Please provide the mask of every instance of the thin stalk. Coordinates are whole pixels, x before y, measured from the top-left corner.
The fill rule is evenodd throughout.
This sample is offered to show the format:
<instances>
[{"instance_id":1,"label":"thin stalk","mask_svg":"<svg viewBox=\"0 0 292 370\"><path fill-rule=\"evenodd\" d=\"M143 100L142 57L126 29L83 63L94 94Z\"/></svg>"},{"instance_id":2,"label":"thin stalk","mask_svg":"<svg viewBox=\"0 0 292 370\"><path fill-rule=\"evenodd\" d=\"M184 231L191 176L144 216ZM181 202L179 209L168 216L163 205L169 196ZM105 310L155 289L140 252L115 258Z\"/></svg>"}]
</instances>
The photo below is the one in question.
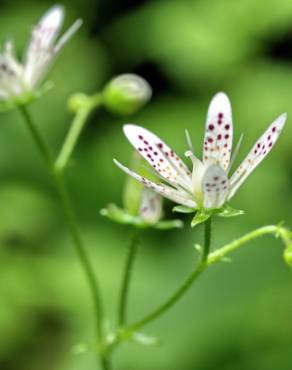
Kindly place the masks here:
<instances>
[{"instance_id":1,"label":"thin stalk","mask_svg":"<svg viewBox=\"0 0 292 370\"><path fill-rule=\"evenodd\" d=\"M75 147L81 133L92 110L96 108L101 105L102 101L101 94L97 94L90 97L84 96L84 100L82 104L77 111L67 135L65 139L60 152L55 163L55 166L58 171L62 171L66 167Z\"/></svg>"},{"instance_id":2,"label":"thin stalk","mask_svg":"<svg viewBox=\"0 0 292 370\"><path fill-rule=\"evenodd\" d=\"M129 289L132 273L133 264L136 256L139 243L139 232L134 232L127 253L126 262L122 279L120 298L118 308L118 325L121 327L125 325L127 317L127 309Z\"/></svg>"},{"instance_id":3,"label":"thin stalk","mask_svg":"<svg viewBox=\"0 0 292 370\"><path fill-rule=\"evenodd\" d=\"M33 124L32 118L25 106L21 105L18 108L24 119L33 138L36 144L41 155L46 163L47 167L51 173L53 169L53 157L49 149L40 134L37 128L34 123Z\"/></svg>"},{"instance_id":4,"label":"thin stalk","mask_svg":"<svg viewBox=\"0 0 292 370\"><path fill-rule=\"evenodd\" d=\"M61 203L71 237L75 248L89 288L91 293L94 306L96 324L95 329L97 339L100 343L103 339L103 332L102 328L103 314L101 296L98 282L94 273L94 269L87 254L78 230L75 213L66 185L62 172L55 171L53 158L37 127L34 123L30 114L25 106L20 106L19 109L23 117L40 153L45 161L54 181ZM109 360L104 357L104 355L100 355L100 361L101 365L104 370L110 370Z\"/></svg>"},{"instance_id":5,"label":"thin stalk","mask_svg":"<svg viewBox=\"0 0 292 370\"><path fill-rule=\"evenodd\" d=\"M133 324L129 325L126 329L128 331L135 331L161 316L163 314L171 308L183 295L191 286L193 283L201 274L205 269L207 265L207 259L210 248L211 242L211 217L204 224L205 228L204 233L204 248L202 258L196 269L189 275L175 292L160 306L145 317Z\"/></svg>"},{"instance_id":6,"label":"thin stalk","mask_svg":"<svg viewBox=\"0 0 292 370\"><path fill-rule=\"evenodd\" d=\"M221 260L228 254L235 251L248 242L265 235L271 234L281 239L286 247L292 244L289 230L281 226L273 225L265 226L255 230L241 237L209 254L211 242L211 220L209 219L205 224L205 241L203 255L201 262L198 266L171 297L165 303L141 320L129 326L127 330L133 331L138 329L147 324L158 317L170 308L172 307L197 278L205 269L207 267Z\"/></svg>"},{"instance_id":7,"label":"thin stalk","mask_svg":"<svg viewBox=\"0 0 292 370\"><path fill-rule=\"evenodd\" d=\"M288 229L281 226L273 225L268 225L252 231L241 237L231 242L209 254L207 261L208 266L213 264L221 260L228 254L240 248L244 244L257 238L264 235L271 234L282 239L283 243L287 246L291 244L290 235Z\"/></svg>"}]
</instances>

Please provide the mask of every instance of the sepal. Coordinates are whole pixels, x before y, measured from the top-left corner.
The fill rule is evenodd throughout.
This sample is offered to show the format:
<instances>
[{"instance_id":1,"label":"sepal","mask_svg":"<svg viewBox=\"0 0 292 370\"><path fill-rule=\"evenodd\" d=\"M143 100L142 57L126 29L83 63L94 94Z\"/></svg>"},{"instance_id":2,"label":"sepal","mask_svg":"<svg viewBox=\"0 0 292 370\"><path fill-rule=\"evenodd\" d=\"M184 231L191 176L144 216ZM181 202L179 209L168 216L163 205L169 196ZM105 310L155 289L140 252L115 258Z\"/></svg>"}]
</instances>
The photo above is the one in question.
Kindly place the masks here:
<instances>
[{"instance_id":1,"label":"sepal","mask_svg":"<svg viewBox=\"0 0 292 370\"><path fill-rule=\"evenodd\" d=\"M217 214L218 216L227 218L230 217L234 217L239 216L244 214L244 211L242 210L238 210L234 209L228 205L224 205L223 207L219 209Z\"/></svg>"},{"instance_id":2,"label":"sepal","mask_svg":"<svg viewBox=\"0 0 292 370\"><path fill-rule=\"evenodd\" d=\"M213 210L204 209L204 208L202 209L198 209L196 213L191 222L191 227L194 227L208 220L212 215L214 213Z\"/></svg>"},{"instance_id":3,"label":"sepal","mask_svg":"<svg viewBox=\"0 0 292 370\"><path fill-rule=\"evenodd\" d=\"M174 212L187 214L196 212L196 208L191 208L186 206L180 205L173 207L172 211Z\"/></svg>"},{"instance_id":4,"label":"sepal","mask_svg":"<svg viewBox=\"0 0 292 370\"><path fill-rule=\"evenodd\" d=\"M101 215L117 223L127 225L131 225L135 227L144 229L148 228L152 228L160 230L166 230L183 227L183 222L180 220L163 220L151 223L146 221L141 217L137 215L138 216L131 215L128 211L118 207L114 204L109 204L108 206L100 211Z\"/></svg>"},{"instance_id":5,"label":"sepal","mask_svg":"<svg viewBox=\"0 0 292 370\"><path fill-rule=\"evenodd\" d=\"M51 81L47 81L47 82L37 89L30 91L25 92L18 96L13 97L0 101L0 112L6 112L15 109L20 106L25 106L30 104L42 97L43 95L54 87L54 85Z\"/></svg>"},{"instance_id":6,"label":"sepal","mask_svg":"<svg viewBox=\"0 0 292 370\"><path fill-rule=\"evenodd\" d=\"M179 228L183 228L184 224L181 220L177 219L172 220L160 221L155 224L154 228L160 230L167 230Z\"/></svg>"}]
</instances>

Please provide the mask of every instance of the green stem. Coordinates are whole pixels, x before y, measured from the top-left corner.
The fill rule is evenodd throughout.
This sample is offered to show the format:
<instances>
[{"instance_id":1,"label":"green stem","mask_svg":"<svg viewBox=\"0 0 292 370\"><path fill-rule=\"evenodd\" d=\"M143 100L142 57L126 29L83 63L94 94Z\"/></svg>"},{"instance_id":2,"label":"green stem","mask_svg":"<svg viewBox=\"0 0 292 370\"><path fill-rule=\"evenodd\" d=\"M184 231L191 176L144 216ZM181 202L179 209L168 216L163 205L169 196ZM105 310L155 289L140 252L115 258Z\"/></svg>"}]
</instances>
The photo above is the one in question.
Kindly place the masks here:
<instances>
[{"instance_id":1,"label":"green stem","mask_svg":"<svg viewBox=\"0 0 292 370\"><path fill-rule=\"evenodd\" d=\"M49 170L51 173L53 170L53 156L52 156L50 151L46 144L42 138L37 128L34 124L32 120L31 116L28 111L24 105L21 105L18 107L25 121L34 140L39 150L41 155L46 163Z\"/></svg>"},{"instance_id":2,"label":"green stem","mask_svg":"<svg viewBox=\"0 0 292 370\"><path fill-rule=\"evenodd\" d=\"M210 219L205 222L205 237L203 255L201 261L197 267L185 280L175 293L163 304L144 318L129 326L125 330L126 333L130 333L142 327L158 317L174 305L192 284L196 279L205 269L207 267L222 260L226 255L238 249L244 244L262 236L271 234L278 238L279 236L286 247L291 246L291 238L289 230L281 226L274 225L264 226L249 233L218 249L211 253L209 253L211 242L211 221Z\"/></svg>"},{"instance_id":3,"label":"green stem","mask_svg":"<svg viewBox=\"0 0 292 370\"><path fill-rule=\"evenodd\" d=\"M132 324L125 329L131 332L135 331L161 316L163 314L171 308L183 295L191 286L198 277L205 269L207 265L207 259L210 248L211 242L211 217L204 224L205 228L204 233L204 248L202 258L196 269L188 276L177 290L160 306L145 317L133 324Z\"/></svg>"},{"instance_id":4,"label":"green stem","mask_svg":"<svg viewBox=\"0 0 292 370\"><path fill-rule=\"evenodd\" d=\"M211 220L208 220L205 224L205 239L204 248L201 261L198 266L183 283L175 293L162 305L147 316L134 324L124 327L125 328L120 327L116 334L115 340L108 344L108 350L111 351L118 346L120 342L127 340L131 337L134 332L158 317L171 307L191 285L196 278L203 272L205 268L215 263L220 261L228 254L238 249L244 244L262 236L271 234L277 238L281 238L282 241L286 249L291 248L292 242L291 237L292 235L290 230L281 226L271 225L262 227L251 232L218 249L211 253L209 253L211 242Z\"/></svg>"},{"instance_id":5,"label":"green stem","mask_svg":"<svg viewBox=\"0 0 292 370\"><path fill-rule=\"evenodd\" d=\"M129 247L127 255L126 261L123 278L122 279L120 299L118 307L118 325L121 327L125 325L126 321L127 308L129 288L132 273L132 269L135 257L137 252L139 241L139 232L135 232L132 237Z\"/></svg>"},{"instance_id":6,"label":"green stem","mask_svg":"<svg viewBox=\"0 0 292 370\"><path fill-rule=\"evenodd\" d=\"M63 145L55 163L56 169L60 172L66 167L75 147L80 135L89 116L93 109L95 109L101 105L102 101L101 94L99 93L91 97L85 96L84 95L82 103L77 112L74 118L69 131L64 141Z\"/></svg>"},{"instance_id":7,"label":"green stem","mask_svg":"<svg viewBox=\"0 0 292 370\"><path fill-rule=\"evenodd\" d=\"M31 116L25 106L20 106L19 109L40 152L47 165L51 175L52 175L59 196L69 229L78 257L91 292L95 311L96 329L96 335L99 342L103 341L103 333L102 329L103 313L100 291L98 282L94 273L94 269L87 254L80 236L77 225L75 213L72 204L64 179L62 172L56 171L54 169L54 163L49 149L39 132L36 125L33 122ZM100 362L104 370L110 370L110 366L108 360L102 354L100 357Z\"/></svg>"},{"instance_id":8,"label":"green stem","mask_svg":"<svg viewBox=\"0 0 292 370\"><path fill-rule=\"evenodd\" d=\"M245 235L222 247L209 254L207 261L208 266L213 264L221 260L228 254L240 248L244 244L252 240L264 235L271 234L282 239L283 242L286 246L291 244L289 232L287 229L281 226L273 225L269 225L260 228L248 233Z\"/></svg>"}]
</instances>

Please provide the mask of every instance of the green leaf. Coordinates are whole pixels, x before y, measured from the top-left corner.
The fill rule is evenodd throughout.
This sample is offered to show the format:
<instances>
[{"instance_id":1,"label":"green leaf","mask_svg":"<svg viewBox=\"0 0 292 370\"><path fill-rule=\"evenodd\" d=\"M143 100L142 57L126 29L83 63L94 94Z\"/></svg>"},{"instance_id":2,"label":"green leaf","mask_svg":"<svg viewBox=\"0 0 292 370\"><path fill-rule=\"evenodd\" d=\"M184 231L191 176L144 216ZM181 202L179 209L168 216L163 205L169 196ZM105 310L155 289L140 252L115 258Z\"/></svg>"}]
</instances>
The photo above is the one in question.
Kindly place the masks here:
<instances>
[{"instance_id":1,"label":"green leaf","mask_svg":"<svg viewBox=\"0 0 292 370\"><path fill-rule=\"evenodd\" d=\"M174 212L183 213L187 214L188 213L194 213L196 210L196 208L191 208L181 205L177 206L176 206L171 210Z\"/></svg>"},{"instance_id":2,"label":"green leaf","mask_svg":"<svg viewBox=\"0 0 292 370\"><path fill-rule=\"evenodd\" d=\"M218 213L217 215L221 217L235 217L244 214L244 211L242 210L238 210L234 209L231 207L227 205L225 205Z\"/></svg>"},{"instance_id":3,"label":"green leaf","mask_svg":"<svg viewBox=\"0 0 292 370\"><path fill-rule=\"evenodd\" d=\"M194 227L198 225L199 224L204 222L210 218L212 214L212 210L200 209L202 210L198 210L195 216L192 220L191 225L191 227Z\"/></svg>"}]
</instances>

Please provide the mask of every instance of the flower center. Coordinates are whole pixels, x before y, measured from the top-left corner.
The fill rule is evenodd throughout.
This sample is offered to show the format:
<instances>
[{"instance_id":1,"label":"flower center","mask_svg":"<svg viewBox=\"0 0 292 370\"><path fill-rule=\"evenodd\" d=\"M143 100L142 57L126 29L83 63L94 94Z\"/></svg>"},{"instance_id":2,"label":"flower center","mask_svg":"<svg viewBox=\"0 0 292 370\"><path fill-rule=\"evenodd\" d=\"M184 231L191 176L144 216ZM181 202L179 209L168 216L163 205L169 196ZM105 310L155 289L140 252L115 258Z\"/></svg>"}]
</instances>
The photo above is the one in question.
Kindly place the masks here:
<instances>
[{"instance_id":1,"label":"flower center","mask_svg":"<svg viewBox=\"0 0 292 370\"><path fill-rule=\"evenodd\" d=\"M192 176L192 190L194 197L195 202L199 205L202 205L204 196L203 195L202 183L203 177L208 167L204 164L195 156L191 150L190 150L185 153L185 156L191 159L193 165Z\"/></svg>"}]
</instances>

